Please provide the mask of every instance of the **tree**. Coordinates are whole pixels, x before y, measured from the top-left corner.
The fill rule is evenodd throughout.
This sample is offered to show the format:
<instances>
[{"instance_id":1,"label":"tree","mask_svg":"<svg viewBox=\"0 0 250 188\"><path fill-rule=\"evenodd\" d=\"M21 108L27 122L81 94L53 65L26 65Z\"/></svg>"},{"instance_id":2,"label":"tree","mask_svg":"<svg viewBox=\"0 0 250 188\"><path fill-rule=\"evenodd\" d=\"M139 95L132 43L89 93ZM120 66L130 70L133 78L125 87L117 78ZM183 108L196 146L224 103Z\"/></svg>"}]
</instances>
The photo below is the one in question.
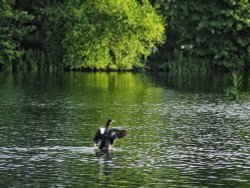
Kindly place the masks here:
<instances>
[{"instance_id":1,"label":"tree","mask_svg":"<svg viewBox=\"0 0 250 188\"><path fill-rule=\"evenodd\" d=\"M16 10L11 6L14 5L14 1L8 0L1 0L0 3L0 37L0 66L1 70L4 65L11 65L12 62L12 66L15 70L16 66L16 60L20 57L23 52L23 51L20 47L20 43L23 39L24 35L33 30L33 26L27 26L26 24L30 22L31 21L33 17L28 14L27 12L23 11Z\"/></svg>"},{"instance_id":2,"label":"tree","mask_svg":"<svg viewBox=\"0 0 250 188\"><path fill-rule=\"evenodd\" d=\"M250 39L249 35L250 31L250 5L249 0L221 0L223 1L212 0L205 3L201 0L192 1L172 0L159 0L158 3L160 3L162 12L166 15L168 26L170 33L175 33L176 41L175 43L180 50L183 47L188 46L192 48L190 52L199 57L209 60L211 69L220 67L230 69L241 69L249 63L250 51ZM167 37L171 40L170 36Z\"/></svg>"},{"instance_id":3,"label":"tree","mask_svg":"<svg viewBox=\"0 0 250 188\"><path fill-rule=\"evenodd\" d=\"M101 0L85 1L81 2L76 0L68 3L67 8L68 16L66 36L64 40L63 45L66 50L65 61L69 69L85 68L94 69L99 69L126 70L134 68L143 67L144 65L142 60L147 58L150 54L156 50L156 44L163 42L164 25L162 18L158 15L156 13L154 9L147 0L139 2L135 0Z\"/></svg>"}]
</instances>

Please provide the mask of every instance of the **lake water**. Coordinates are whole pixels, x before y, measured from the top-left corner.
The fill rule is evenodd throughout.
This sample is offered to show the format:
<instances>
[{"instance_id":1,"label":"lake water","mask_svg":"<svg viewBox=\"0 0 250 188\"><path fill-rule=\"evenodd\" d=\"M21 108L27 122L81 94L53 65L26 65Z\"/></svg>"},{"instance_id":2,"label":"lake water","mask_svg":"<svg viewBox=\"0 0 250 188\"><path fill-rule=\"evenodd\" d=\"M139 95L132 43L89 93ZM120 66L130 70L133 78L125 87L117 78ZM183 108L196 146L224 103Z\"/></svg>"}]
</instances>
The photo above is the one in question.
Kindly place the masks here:
<instances>
[{"instance_id":1,"label":"lake water","mask_svg":"<svg viewBox=\"0 0 250 188\"><path fill-rule=\"evenodd\" d=\"M187 75L182 76L160 73L81 73L74 72L60 73L29 73L22 72L14 74L0 72L0 187L133 187L137 188L156 187L212 187L236 187L243 188L250 187L250 76L245 76L245 89L239 102L235 102L226 100L224 91L229 85L229 75ZM104 126L109 116L116 120L113 126L124 127L128 130L128 135L124 138L117 141L114 151L108 154L96 153L92 147L92 141L95 131L100 127Z\"/></svg>"}]
</instances>

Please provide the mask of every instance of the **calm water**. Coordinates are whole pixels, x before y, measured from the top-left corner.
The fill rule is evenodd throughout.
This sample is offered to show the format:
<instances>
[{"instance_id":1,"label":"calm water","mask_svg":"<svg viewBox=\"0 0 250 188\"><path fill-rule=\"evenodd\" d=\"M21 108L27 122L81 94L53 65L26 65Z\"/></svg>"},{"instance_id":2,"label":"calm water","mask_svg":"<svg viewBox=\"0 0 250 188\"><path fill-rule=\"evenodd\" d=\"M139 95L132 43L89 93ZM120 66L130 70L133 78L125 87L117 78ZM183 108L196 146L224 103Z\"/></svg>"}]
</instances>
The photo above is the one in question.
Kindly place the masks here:
<instances>
[{"instance_id":1,"label":"calm water","mask_svg":"<svg viewBox=\"0 0 250 188\"><path fill-rule=\"evenodd\" d=\"M160 74L128 73L45 73L22 73L14 74L0 73L0 187L129 187L212 187L250 187L250 77L245 78L245 89L240 102L232 102L225 100L224 89L228 87L229 83L228 75L213 75L201 76L197 75L179 76ZM99 127L103 126L109 117L115 118L117 126L125 126L128 130L128 136L118 141L114 151L109 154L100 154L92 149L92 139L95 132Z\"/></svg>"}]
</instances>

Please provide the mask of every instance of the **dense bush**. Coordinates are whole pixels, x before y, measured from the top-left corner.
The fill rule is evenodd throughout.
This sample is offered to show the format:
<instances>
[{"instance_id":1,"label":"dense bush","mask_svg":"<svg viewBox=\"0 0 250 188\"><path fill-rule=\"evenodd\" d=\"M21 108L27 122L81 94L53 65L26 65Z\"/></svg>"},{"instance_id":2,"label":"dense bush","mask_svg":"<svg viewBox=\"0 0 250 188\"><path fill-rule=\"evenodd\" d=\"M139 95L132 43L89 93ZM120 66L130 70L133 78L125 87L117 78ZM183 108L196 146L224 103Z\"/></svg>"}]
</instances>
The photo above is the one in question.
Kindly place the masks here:
<instances>
[{"instance_id":1,"label":"dense bush","mask_svg":"<svg viewBox=\"0 0 250 188\"><path fill-rule=\"evenodd\" d=\"M21 41L22 41L24 36L29 32L31 32L34 28L33 26L28 24L33 18L32 16L27 13L27 11L22 11L16 10L11 6L14 6L14 2L9 0L0 0L0 55L0 69L1 69L5 66L10 66L12 62L12 64L14 64L13 68L16 68L16 60L22 55L23 51L23 50L20 46Z\"/></svg>"},{"instance_id":2,"label":"dense bush","mask_svg":"<svg viewBox=\"0 0 250 188\"><path fill-rule=\"evenodd\" d=\"M72 69L76 68L107 69L118 70L116 69L126 70L144 66L143 60L147 58L156 48L156 44L163 41L164 26L161 17L156 14L153 8L148 1L144 1L141 3L132 0L94 0L78 4L73 1L72 0L68 6L69 18L72 18L67 22L70 24L63 44L66 50L66 59L65 61L68 67Z\"/></svg>"},{"instance_id":3,"label":"dense bush","mask_svg":"<svg viewBox=\"0 0 250 188\"><path fill-rule=\"evenodd\" d=\"M241 69L250 65L250 39L249 35L250 31L250 4L249 0L220 0L222 1L213 0L205 2L201 0L192 1L174 0L159 0L157 1L161 6L161 13L165 15L167 20L168 25L167 32L169 40L161 53L162 54L166 48L171 56L173 49L181 51L188 51L197 57L209 61L209 68L215 69L213 68Z\"/></svg>"}]
</instances>

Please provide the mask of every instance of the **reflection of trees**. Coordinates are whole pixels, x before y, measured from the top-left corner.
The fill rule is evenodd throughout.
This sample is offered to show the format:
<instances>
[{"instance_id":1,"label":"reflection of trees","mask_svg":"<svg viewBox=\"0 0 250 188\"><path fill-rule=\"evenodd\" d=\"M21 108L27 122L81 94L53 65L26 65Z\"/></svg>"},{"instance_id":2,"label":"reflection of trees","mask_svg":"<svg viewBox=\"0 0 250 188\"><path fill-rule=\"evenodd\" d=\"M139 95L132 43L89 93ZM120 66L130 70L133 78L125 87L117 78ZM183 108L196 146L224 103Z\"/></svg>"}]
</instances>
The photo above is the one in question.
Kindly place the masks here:
<instances>
[{"instance_id":1,"label":"reflection of trees","mask_svg":"<svg viewBox=\"0 0 250 188\"><path fill-rule=\"evenodd\" d=\"M104 126L107 118L112 117L118 121L113 125L116 126L122 124L126 125L133 124L131 116L136 117L139 122L142 117L146 109L139 107L142 105L147 108L147 102L151 104L157 101L161 91L159 88L155 88L149 85L146 76L142 74L124 73L73 73L70 78L71 82L71 86L70 90L75 92L67 98L76 106L70 111L72 115L80 113L83 119L79 120L82 124L87 120L89 124L93 125L95 126L84 125L89 132L95 132L98 127ZM86 139L92 140L92 135L88 134Z\"/></svg>"},{"instance_id":2,"label":"reflection of trees","mask_svg":"<svg viewBox=\"0 0 250 188\"><path fill-rule=\"evenodd\" d=\"M34 73L17 73L8 76L6 82L5 92L4 96L5 100L4 102L5 106L4 112L5 116L4 118L7 124L5 125L9 130L5 132L8 134L16 134L9 137L9 141L12 140L20 145L43 145L50 142L49 139L55 140L60 138L62 134L62 128L65 116L64 102L65 95L60 84L62 77L53 76L49 74ZM10 110L7 114L8 108ZM54 144L56 145L60 143L60 142Z\"/></svg>"},{"instance_id":3,"label":"reflection of trees","mask_svg":"<svg viewBox=\"0 0 250 188\"><path fill-rule=\"evenodd\" d=\"M149 76L152 82L160 86L179 91L189 93L199 93L203 92L207 93L222 92L228 85L228 81L229 79L228 74L205 74L193 73L195 74L185 73L181 74L167 73L163 72L165 73L150 73Z\"/></svg>"},{"instance_id":4,"label":"reflection of trees","mask_svg":"<svg viewBox=\"0 0 250 188\"><path fill-rule=\"evenodd\" d=\"M0 85L1 90L0 97L0 109L1 113L0 117L0 121L4 123L3 126L0 145L10 149L14 155L13 158L7 159L5 161L9 166L13 166L13 168L6 171L2 177L4 181L9 180L11 187L28 185L28 184L39 187L41 184L45 187L53 186L49 179L57 177L59 178L64 176L63 163L61 163L39 159L39 156L47 156L49 153L38 150L30 150L30 148L55 146L64 144L63 138L64 126L63 121L64 123L66 117L64 107L64 94L62 84L63 84L61 75L53 75L45 73L29 73L21 72L6 75L4 81ZM29 161L36 156L38 157L38 161ZM16 147L26 151L15 150ZM59 157L57 156L49 156L52 157Z\"/></svg>"}]
</instances>

